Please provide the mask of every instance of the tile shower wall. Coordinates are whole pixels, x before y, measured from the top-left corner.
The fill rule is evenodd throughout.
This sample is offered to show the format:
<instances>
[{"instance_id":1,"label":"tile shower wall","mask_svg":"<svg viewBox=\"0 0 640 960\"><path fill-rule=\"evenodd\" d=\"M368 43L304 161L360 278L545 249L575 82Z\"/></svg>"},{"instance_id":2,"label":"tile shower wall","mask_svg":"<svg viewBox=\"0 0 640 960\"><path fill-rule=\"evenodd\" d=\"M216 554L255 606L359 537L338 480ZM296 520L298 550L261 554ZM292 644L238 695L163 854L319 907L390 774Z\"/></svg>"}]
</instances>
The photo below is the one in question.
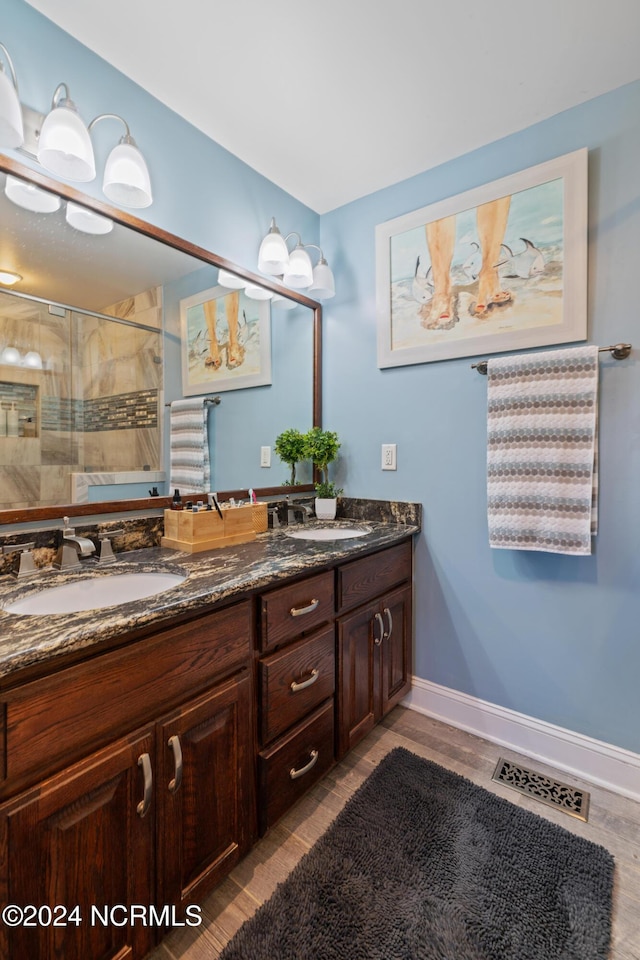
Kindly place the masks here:
<instances>
[{"instance_id":1,"label":"tile shower wall","mask_svg":"<svg viewBox=\"0 0 640 960\"><path fill-rule=\"evenodd\" d=\"M111 306L108 314L157 328L157 332L119 324L73 312L63 318L51 317L44 305L4 295L0 299L0 341L16 345L21 352L36 348L45 362L42 370L0 365L0 408L8 409L15 400L23 430L28 417L35 419L35 437L0 438L0 509L70 502L70 473L87 471L157 468L160 462L159 406L162 401L162 291L154 289Z\"/></svg>"}]
</instances>

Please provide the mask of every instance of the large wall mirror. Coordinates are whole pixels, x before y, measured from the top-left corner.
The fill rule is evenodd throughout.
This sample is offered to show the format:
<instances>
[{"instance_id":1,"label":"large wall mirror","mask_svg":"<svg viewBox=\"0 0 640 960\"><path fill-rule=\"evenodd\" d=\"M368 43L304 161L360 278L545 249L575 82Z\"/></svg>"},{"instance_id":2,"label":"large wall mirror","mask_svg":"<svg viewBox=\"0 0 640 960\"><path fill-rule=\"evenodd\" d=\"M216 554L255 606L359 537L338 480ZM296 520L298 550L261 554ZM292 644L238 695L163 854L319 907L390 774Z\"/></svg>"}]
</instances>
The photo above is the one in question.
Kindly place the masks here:
<instances>
[{"instance_id":1,"label":"large wall mirror","mask_svg":"<svg viewBox=\"0 0 640 960\"><path fill-rule=\"evenodd\" d=\"M316 302L279 286L185 240L167 233L0 155L0 524L24 521L161 506L170 493L168 456L169 400L201 393L211 397L209 424L213 490L238 491L251 487L265 495L283 491L288 470L272 453L276 435L291 426L303 430L321 423L321 308ZM229 374L239 367L230 345L223 309L228 295L238 309L238 337L242 354L250 350L257 324L267 324L270 346L269 382L236 387ZM207 362L204 379L183 390L185 363L209 361L212 336L220 348L221 366ZM186 316L198 318L199 302L211 299L218 305L218 324L202 314L201 328L186 345L183 333ZM271 300L256 299L247 288L234 292L233 277L274 294ZM261 466L261 448L271 447L272 468ZM162 499L148 497L154 486Z\"/></svg>"}]
</instances>

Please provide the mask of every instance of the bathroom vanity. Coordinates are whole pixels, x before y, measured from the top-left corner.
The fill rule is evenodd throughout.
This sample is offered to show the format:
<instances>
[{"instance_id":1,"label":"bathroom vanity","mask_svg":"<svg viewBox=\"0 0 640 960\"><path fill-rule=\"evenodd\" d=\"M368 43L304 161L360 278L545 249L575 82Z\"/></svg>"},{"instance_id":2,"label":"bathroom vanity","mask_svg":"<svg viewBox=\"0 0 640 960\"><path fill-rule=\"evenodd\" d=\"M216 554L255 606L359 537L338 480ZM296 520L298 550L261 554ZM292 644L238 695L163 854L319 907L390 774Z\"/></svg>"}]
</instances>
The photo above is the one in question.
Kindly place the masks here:
<instances>
[{"instance_id":1,"label":"bathroom vanity","mask_svg":"<svg viewBox=\"0 0 640 960\"><path fill-rule=\"evenodd\" d=\"M417 525L373 521L364 537L322 542L294 539L282 531L269 531L246 545L189 556L165 550L143 550L120 561L116 569L180 569L188 575L181 585L145 600L104 609L51 616L0 616L0 901L44 910L31 927L0 925L0 957L138 959L150 951L174 920L183 923L187 906L197 902L230 871L256 840L409 691L411 672L411 600L412 538ZM157 923L120 923L132 905L155 906ZM62 582L60 573L25 586L4 585L5 596Z\"/></svg>"}]
</instances>

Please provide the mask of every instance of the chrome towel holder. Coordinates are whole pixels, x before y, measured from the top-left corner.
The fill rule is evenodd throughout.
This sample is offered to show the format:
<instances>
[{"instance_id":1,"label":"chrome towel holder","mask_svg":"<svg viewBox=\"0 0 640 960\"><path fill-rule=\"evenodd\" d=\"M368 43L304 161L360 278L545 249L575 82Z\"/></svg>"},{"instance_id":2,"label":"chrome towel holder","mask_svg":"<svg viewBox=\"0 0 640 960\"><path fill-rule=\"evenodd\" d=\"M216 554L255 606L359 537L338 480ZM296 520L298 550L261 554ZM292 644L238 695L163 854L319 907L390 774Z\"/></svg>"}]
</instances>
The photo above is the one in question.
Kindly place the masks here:
<instances>
[{"instance_id":1,"label":"chrome towel holder","mask_svg":"<svg viewBox=\"0 0 640 960\"><path fill-rule=\"evenodd\" d=\"M622 360L628 358L631 352L632 344L628 343L619 343L617 344L598 348L600 352L607 352L611 353L612 357L617 360ZM481 374L486 375L488 371L488 359L484 359L471 365L471 369L476 369Z\"/></svg>"}]
</instances>

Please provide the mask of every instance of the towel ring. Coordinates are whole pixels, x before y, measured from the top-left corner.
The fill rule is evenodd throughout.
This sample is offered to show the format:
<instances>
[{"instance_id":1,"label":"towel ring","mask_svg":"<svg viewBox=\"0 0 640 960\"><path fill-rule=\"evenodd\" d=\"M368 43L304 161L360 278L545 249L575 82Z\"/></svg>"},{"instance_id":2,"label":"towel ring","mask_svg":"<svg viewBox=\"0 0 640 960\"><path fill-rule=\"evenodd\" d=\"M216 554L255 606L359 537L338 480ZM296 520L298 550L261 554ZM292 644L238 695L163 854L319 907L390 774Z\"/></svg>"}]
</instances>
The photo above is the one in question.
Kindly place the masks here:
<instances>
[{"instance_id":1,"label":"towel ring","mask_svg":"<svg viewBox=\"0 0 640 960\"><path fill-rule=\"evenodd\" d=\"M617 344L598 348L599 352L610 352L614 359L619 360L628 358L631 352L632 344L628 343L619 343ZM476 369L480 374L487 375L489 360L485 359L471 365L471 369Z\"/></svg>"}]
</instances>

